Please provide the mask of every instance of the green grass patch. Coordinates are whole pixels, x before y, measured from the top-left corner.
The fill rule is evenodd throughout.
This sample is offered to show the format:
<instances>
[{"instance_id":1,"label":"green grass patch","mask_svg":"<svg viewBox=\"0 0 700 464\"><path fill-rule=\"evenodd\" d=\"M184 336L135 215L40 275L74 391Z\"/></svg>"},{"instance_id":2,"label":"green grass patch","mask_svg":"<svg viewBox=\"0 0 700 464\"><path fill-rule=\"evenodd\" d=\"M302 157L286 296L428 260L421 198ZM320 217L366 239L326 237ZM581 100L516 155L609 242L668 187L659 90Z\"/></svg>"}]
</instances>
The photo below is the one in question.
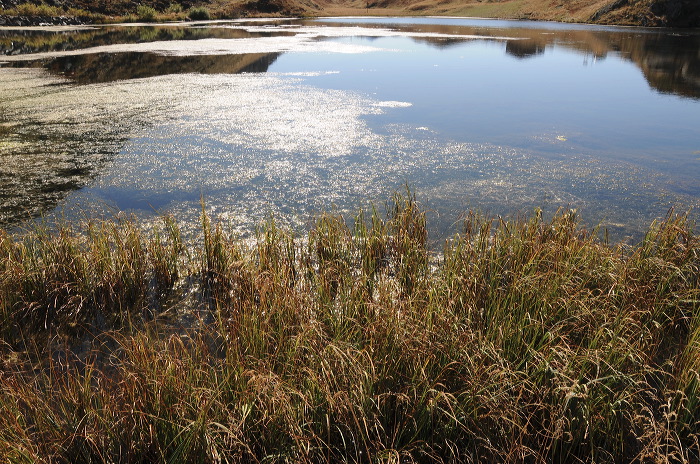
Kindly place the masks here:
<instances>
[{"instance_id":1,"label":"green grass patch","mask_svg":"<svg viewBox=\"0 0 700 464\"><path fill-rule=\"evenodd\" d=\"M643 241L635 246L609 245L581 225L574 211L563 211L546 220L538 211L528 219L504 220L469 214L439 254L428 249L425 213L411 193L393 196L382 213L375 209L348 219L333 213L319 216L307 234L296 235L269 220L260 227L253 242L243 242L212 221L203 208L199 242L183 243L176 221L169 217L148 234L131 221L93 222L80 232L67 226L15 236L0 233L0 363L0 459L9 462L689 462L700 460L700 279L700 242L684 215L672 215L651 225Z\"/></svg>"},{"instance_id":2,"label":"green grass patch","mask_svg":"<svg viewBox=\"0 0 700 464\"><path fill-rule=\"evenodd\" d=\"M152 22L156 20L158 13L155 8L145 5L139 5L136 10L136 14L139 20L146 22Z\"/></svg>"},{"instance_id":3,"label":"green grass patch","mask_svg":"<svg viewBox=\"0 0 700 464\"><path fill-rule=\"evenodd\" d=\"M187 13L187 17L192 20L209 20L211 16L209 10L205 7L194 7L189 9Z\"/></svg>"},{"instance_id":4,"label":"green grass patch","mask_svg":"<svg viewBox=\"0 0 700 464\"><path fill-rule=\"evenodd\" d=\"M45 4L24 3L16 6L16 7L6 10L6 14L13 16L32 16L55 17L65 15L65 10L56 6L52 6Z\"/></svg>"}]
</instances>

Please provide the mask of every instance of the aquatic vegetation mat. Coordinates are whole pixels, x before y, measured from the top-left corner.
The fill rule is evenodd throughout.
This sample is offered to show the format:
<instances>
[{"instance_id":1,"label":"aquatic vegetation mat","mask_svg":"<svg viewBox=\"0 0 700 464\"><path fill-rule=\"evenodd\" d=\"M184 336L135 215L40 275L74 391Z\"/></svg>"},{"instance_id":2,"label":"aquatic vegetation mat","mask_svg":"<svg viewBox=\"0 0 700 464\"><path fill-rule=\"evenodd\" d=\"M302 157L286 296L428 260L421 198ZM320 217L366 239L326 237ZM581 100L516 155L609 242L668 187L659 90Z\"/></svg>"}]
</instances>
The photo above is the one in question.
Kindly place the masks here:
<instances>
[{"instance_id":1,"label":"aquatic vegetation mat","mask_svg":"<svg viewBox=\"0 0 700 464\"><path fill-rule=\"evenodd\" d=\"M700 297L700 240L685 216L673 214L651 225L639 245L625 246L605 243L603 231L586 230L571 209L546 218L540 211L525 219L491 219L470 212L439 254L429 250L425 211L410 192L392 197L385 207L347 218L331 213L318 216L307 233L299 236L269 220L259 228L253 241L241 241L202 211L198 241L183 242L176 220L168 217L150 234L131 221L91 222L86 229L33 230L22 236L0 235L0 298L2 374L0 378L0 457L7 462L692 462L700 460Z\"/></svg>"}]
</instances>

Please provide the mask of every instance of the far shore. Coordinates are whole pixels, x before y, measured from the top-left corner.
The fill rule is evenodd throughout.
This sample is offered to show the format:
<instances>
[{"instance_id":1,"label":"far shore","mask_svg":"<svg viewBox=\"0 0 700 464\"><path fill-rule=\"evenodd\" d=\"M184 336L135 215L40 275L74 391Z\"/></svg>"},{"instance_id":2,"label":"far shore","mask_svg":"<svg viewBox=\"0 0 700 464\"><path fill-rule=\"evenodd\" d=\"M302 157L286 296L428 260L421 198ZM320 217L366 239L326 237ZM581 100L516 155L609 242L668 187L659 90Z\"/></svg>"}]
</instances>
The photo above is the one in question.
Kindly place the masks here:
<instances>
[{"instance_id":1,"label":"far shore","mask_svg":"<svg viewBox=\"0 0 700 464\"><path fill-rule=\"evenodd\" d=\"M242 2L235 0L212 0L205 2L170 3L166 8L154 0L101 4L88 0L65 0L60 7L46 4L21 3L25 0L1 0L0 5L0 28L52 25L65 26L127 22L166 22L170 21L251 18L376 16L417 17L445 17L512 20L551 21L570 23L627 26L688 28L700 28L700 3L688 0L642 0L633 2L602 0L574 0L554 6L547 0L497 0L486 2L474 1L467 3L461 0L389 0L373 1L348 0L342 4L326 0L310 3L299 0L261 0L250 2Z\"/></svg>"}]
</instances>

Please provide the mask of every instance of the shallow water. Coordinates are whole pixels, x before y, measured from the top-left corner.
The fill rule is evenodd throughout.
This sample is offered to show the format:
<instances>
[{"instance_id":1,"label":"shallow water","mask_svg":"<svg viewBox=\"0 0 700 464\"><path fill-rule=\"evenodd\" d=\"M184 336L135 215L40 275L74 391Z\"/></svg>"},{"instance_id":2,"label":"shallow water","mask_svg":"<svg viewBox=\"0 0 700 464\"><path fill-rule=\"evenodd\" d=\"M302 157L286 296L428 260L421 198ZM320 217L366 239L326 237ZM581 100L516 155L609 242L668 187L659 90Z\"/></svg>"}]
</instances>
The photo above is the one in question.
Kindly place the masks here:
<instances>
[{"instance_id":1,"label":"shallow water","mask_svg":"<svg viewBox=\"0 0 700 464\"><path fill-rule=\"evenodd\" d=\"M444 18L341 18L315 21L240 21L161 26L110 26L68 31L0 30L0 124L0 223L11 228L29 216L81 218L127 211L147 222L164 212L196 225L203 197L209 210L244 236L269 215L298 228L304 227L315 213L333 208L348 213L384 199L408 183L429 210L434 239L455 232L460 213L472 208L499 215L528 214L538 206L551 213L560 207L578 208L589 225L602 224L614 238L636 237L654 218L663 217L672 205L684 212L700 203L700 32L655 30Z\"/></svg>"}]
</instances>

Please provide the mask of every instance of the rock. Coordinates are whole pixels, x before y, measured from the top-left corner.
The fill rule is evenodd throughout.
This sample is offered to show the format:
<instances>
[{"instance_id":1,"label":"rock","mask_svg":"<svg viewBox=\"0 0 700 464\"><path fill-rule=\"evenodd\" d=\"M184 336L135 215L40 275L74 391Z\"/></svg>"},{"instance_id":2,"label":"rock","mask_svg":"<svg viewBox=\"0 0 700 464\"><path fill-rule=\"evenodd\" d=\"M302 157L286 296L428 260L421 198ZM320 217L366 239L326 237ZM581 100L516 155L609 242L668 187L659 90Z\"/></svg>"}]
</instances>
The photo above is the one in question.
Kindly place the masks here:
<instances>
[{"instance_id":1,"label":"rock","mask_svg":"<svg viewBox=\"0 0 700 464\"><path fill-rule=\"evenodd\" d=\"M590 19L591 22L594 22L604 15L612 11L620 8L628 4L628 0L617 0L601 8L592 15Z\"/></svg>"},{"instance_id":2,"label":"rock","mask_svg":"<svg viewBox=\"0 0 700 464\"><path fill-rule=\"evenodd\" d=\"M655 15L663 18L664 25L672 27L682 27L687 28L700 27L700 3L696 0L655 0L650 7L650 11Z\"/></svg>"}]
</instances>

